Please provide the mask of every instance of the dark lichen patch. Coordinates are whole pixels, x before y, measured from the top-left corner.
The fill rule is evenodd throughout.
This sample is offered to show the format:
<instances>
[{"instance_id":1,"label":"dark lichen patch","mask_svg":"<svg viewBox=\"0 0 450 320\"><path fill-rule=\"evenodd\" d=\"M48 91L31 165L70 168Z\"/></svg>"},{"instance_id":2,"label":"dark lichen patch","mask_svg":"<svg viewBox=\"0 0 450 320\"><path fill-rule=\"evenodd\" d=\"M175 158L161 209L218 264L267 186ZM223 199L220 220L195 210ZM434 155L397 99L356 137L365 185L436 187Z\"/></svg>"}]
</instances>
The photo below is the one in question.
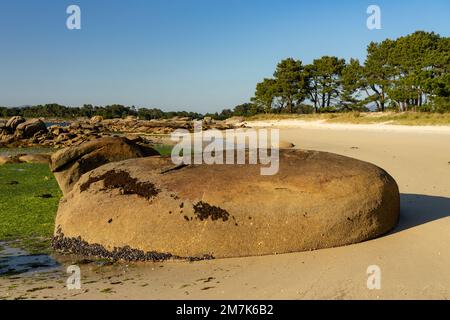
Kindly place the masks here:
<instances>
[{"instance_id":1,"label":"dark lichen patch","mask_svg":"<svg viewBox=\"0 0 450 320\"><path fill-rule=\"evenodd\" d=\"M59 252L87 256L93 256L108 259L115 261L148 261L159 262L169 260L179 260L198 261L215 259L212 255L207 254L197 257L183 257L167 253L153 252L145 252L141 250L132 248L128 246L117 248L116 246L111 252L99 244L90 244L79 237L75 238L69 238L65 237L61 230L60 226L52 240L52 245L55 250Z\"/></svg>"},{"instance_id":2,"label":"dark lichen patch","mask_svg":"<svg viewBox=\"0 0 450 320\"><path fill-rule=\"evenodd\" d=\"M202 221L207 219L211 217L212 220L215 221L220 219L225 222L229 219L229 213L225 210L219 207L213 206L209 204L202 201L199 202L193 206L195 214L196 214L196 218Z\"/></svg>"},{"instance_id":3,"label":"dark lichen patch","mask_svg":"<svg viewBox=\"0 0 450 320\"><path fill-rule=\"evenodd\" d=\"M88 181L87 181L80 186L80 193L88 190L91 185L96 182L103 181L105 189L121 189L124 195L128 195L135 194L146 199L150 199L158 195L158 193L161 191L156 188L154 184L150 182L141 182L136 179L131 177L128 172L122 171L117 171L113 170L96 177L89 177Z\"/></svg>"}]
</instances>

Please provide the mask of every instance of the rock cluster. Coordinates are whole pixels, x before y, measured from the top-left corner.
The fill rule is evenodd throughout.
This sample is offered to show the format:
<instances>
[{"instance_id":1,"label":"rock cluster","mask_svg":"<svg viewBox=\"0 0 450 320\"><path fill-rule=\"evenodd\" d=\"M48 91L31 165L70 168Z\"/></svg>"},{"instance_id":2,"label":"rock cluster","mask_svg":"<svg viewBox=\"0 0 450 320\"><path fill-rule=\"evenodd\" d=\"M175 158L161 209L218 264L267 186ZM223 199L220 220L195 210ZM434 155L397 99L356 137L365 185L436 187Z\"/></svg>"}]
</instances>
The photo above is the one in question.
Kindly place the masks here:
<instances>
[{"instance_id":1,"label":"rock cluster","mask_svg":"<svg viewBox=\"0 0 450 320\"><path fill-rule=\"evenodd\" d=\"M96 116L90 119L78 120L72 122L68 125L53 125L47 128L43 120L39 119L35 119L27 120L20 116L16 116L6 121L0 121L0 146L21 146L26 147L39 145L45 147L62 148L80 144L84 142L107 136L111 136L117 134L152 134L156 135L169 134L177 129L193 130L193 121L188 118L177 117L171 119L149 120L139 120L135 117L130 116L124 119L109 119L105 120L100 116ZM224 130L243 126L243 123L238 118L225 121L215 121L210 118L203 119L203 130L213 129Z\"/></svg>"},{"instance_id":2,"label":"rock cluster","mask_svg":"<svg viewBox=\"0 0 450 320\"><path fill-rule=\"evenodd\" d=\"M101 137L109 134L104 131L102 127L88 122L82 123L73 123L68 126L55 125L48 127L42 119L34 119L26 120L19 116L12 118L6 122L0 123L0 146L21 147L31 147L36 146L60 148L79 144L83 142Z\"/></svg>"},{"instance_id":3,"label":"rock cluster","mask_svg":"<svg viewBox=\"0 0 450 320\"><path fill-rule=\"evenodd\" d=\"M130 117L126 119L111 119L103 120L102 124L112 132L134 133L145 134L169 134L175 130L180 129L184 129L192 131L194 123L190 118L177 117L170 119L146 120L139 120L133 117ZM225 121L216 121L206 117L203 121L203 130L215 129L219 130L223 130L235 128L238 122L228 123Z\"/></svg>"},{"instance_id":4,"label":"rock cluster","mask_svg":"<svg viewBox=\"0 0 450 320\"><path fill-rule=\"evenodd\" d=\"M20 116L16 116L6 121L0 122L0 145L6 145L11 144L17 141L30 140L30 141L36 139L41 136L46 135L48 132L47 128L44 122L40 119L33 119L27 120Z\"/></svg>"}]
</instances>

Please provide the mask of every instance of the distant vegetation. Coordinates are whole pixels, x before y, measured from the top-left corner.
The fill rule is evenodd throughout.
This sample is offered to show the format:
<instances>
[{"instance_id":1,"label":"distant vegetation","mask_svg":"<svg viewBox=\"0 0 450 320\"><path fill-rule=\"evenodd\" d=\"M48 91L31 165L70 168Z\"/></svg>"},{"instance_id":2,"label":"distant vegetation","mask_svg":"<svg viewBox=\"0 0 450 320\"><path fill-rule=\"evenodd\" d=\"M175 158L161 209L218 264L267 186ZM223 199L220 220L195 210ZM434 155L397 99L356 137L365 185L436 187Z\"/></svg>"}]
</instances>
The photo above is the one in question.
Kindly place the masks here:
<instances>
[{"instance_id":1,"label":"distant vegetation","mask_svg":"<svg viewBox=\"0 0 450 320\"><path fill-rule=\"evenodd\" d=\"M8 108L4 107L0 107L0 117L5 118L19 115L28 118L36 118L41 117L49 119L53 118L58 119L71 119L85 117L101 116L106 119L117 118L123 118L129 116L137 116L141 119L149 120L152 119L156 119L171 118L177 116L195 118L199 118L203 117L200 113L182 111L178 112L165 112L159 109L137 108L120 105L99 106L85 105L81 107L69 107L57 104L45 104L47 105L42 105Z\"/></svg>"},{"instance_id":2,"label":"distant vegetation","mask_svg":"<svg viewBox=\"0 0 450 320\"><path fill-rule=\"evenodd\" d=\"M241 116L253 116L259 114L294 114L331 113L351 111L368 111L370 106L376 111L446 112L450 112L450 38L431 33L419 31L395 40L388 39L380 43L371 42L367 48L367 57L363 65L356 58L349 61L331 56L325 56L314 60L310 65L305 65L299 60L288 58L278 64L272 78L267 78L257 84L255 94L250 103L238 106L233 110L224 110L220 113L212 115L218 118L225 118L232 115Z\"/></svg>"},{"instance_id":3,"label":"distant vegetation","mask_svg":"<svg viewBox=\"0 0 450 320\"><path fill-rule=\"evenodd\" d=\"M221 120L234 116L250 117L260 114L307 114L369 111L370 109L382 112L386 111L405 112L450 112L450 38L427 32L418 31L412 34L394 40L388 39L379 43L371 42L367 48L367 57L362 65L358 59L345 60L332 56L326 56L316 59L310 65L304 65L302 61L290 58L281 61L277 66L272 78L267 78L256 85L255 95L250 102L223 111L204 115L192 112L165 112L159 109L136 108L120 105L98 106L86 105L74 108L53 104L16 108L0 108L0 117L4 118L16 115L21 115L28 118L39 117L67 119L99 115L105 118L122 118L128 116L137 116L141 119L159 119L179 116L197 119L206 116Z\"/></svg>"}]
</instances>

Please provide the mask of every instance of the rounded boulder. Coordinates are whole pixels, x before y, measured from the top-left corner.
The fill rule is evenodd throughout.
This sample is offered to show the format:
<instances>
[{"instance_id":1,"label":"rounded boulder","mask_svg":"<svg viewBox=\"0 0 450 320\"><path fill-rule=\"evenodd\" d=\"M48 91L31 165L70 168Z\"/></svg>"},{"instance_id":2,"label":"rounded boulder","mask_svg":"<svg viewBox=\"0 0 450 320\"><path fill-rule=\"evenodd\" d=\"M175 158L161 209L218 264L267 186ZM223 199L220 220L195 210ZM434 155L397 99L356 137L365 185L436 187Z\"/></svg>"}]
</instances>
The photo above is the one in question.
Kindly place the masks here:
<instances>
[{"instance_id":1,"label":"rounded boulder","mask_svg":"<svg viewBox=\"0 0 450 320\"><path fill-rule=\"evenodd\" d=\"M296 150L280 150L279 173L272 176L261 176L259 165L204 165L174 166L170 158L154 157L129 160L107 164L83 175L70 192L61 201L56 220L53 245L56 250L80 254L127 260L204 259L280 254L349 245L381 236L396 226L398 220L400 203L398 185L388 173L375 165L339 155L321 152Z\"/></svg>"}]
</instances>

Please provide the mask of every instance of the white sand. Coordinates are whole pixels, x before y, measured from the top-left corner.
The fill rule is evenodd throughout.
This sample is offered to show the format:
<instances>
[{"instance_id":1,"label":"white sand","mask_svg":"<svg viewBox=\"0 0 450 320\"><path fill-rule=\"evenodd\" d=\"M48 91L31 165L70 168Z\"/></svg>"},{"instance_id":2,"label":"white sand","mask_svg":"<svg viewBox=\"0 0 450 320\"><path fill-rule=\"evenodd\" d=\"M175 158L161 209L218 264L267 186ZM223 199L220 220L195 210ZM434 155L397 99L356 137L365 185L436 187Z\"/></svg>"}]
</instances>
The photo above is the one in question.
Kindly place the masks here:
<instances>
[{"instance_id":1,"label":"white sand","mask_svg":"<svg viewBox=\"0 0 450 320\"><path fill-rule=\"evenodd\" d=\"M0 279L0 296L17 297L24 294L28 297L101 299L116 298L161 299L418 299L450 299L450 145L449 128L426 128L404 127L392 130L393 126L374 126L332 125L314 124L308 122L294 128L286 128L281 131L281 138L294 143L300 148L333 152L372 162L386 169L398 182L402 196L401 224L390 234L374 240L345 247L308 252L269 256L207 261L194 263L180 262L142 265L131 268L120 267L111 271L107 268L96 270L91 266L82 266L82 290L77 292L65 289L63 280L35 280L26 283ZM368 290L366 270L369 265L378 265L381 269L381 290ZM42 286L54 286L28 294L27 289ZM20 285L17 289L7 289L12 282ZM113 293L101 293L104 288L112 288Z\"/></svg>"}]
</instances>

